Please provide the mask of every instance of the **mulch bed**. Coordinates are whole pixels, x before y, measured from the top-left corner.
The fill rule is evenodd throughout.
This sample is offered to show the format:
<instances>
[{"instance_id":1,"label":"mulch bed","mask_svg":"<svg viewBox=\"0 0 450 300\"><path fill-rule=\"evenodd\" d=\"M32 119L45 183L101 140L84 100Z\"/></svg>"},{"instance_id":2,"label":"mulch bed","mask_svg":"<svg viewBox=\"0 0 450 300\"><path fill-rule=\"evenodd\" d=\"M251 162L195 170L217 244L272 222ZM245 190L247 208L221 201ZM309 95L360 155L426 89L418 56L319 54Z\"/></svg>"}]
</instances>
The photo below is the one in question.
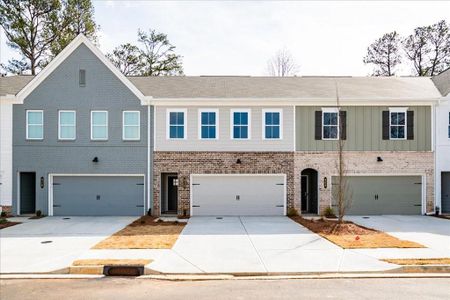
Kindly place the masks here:
<instances>
[{"instance_id":1,"label":"mulch bed","mask_svg":"<svg viewBox=\"0 0 450 300\"><path fill-rule=\"evenodd\" d=\"M431 258L427 259L383 259L381 260L390 263L401 265L450 265L450 258Z\"/></svg>"},{"instance_id":2,"label":"mulch bed","mask_svg":"<svg viewBox=\"0 0 450 300\"><path fill-rule=\"evenodd\" d=\"M21 224L21 222L15 222L7 221L6 219L6 222L2 221L0 221L0 229L2 229L16 225Z\"/></svg>"},{"instance_id":3,"label":"mulch bed","mask_svg":"<svg viewBox=\"0 0 450 300\"><path fill-rule=\"evenodd\" d=\"M450 215L433 215L438 218L450 220Z\"/></svg>"}]
</instances>

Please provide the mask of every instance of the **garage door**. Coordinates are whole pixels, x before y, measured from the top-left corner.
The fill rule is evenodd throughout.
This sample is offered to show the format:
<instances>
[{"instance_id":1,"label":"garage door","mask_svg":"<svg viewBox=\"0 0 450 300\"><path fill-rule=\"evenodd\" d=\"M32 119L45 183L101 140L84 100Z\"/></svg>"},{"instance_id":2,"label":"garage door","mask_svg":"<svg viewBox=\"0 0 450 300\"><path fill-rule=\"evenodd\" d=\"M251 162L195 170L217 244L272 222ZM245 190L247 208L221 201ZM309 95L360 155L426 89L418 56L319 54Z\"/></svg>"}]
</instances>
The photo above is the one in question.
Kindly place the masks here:
<instances>
[{"instance_id":1,"label":"garage door","mask_svg":"<svg viewBox=\"0 0 450 300\"><path fill-rule=\"evenodd\" d=\"M420 176L348 176L348 192L351 196L351 205L347 213L350 215L370 215L387 214L410 215L421 214L422 185ZM334 204L336 204L337 186L337 177L333 177L333 194Z\"/></svg>"},{"instance_id":2,"label":"garage door","mask_svg":"<svg viewBox=\"0 0 450 300\"><path fill-rule=\"evenodd\" d=\"M139 176L55 176L53 179L53 215L58 216L136 216L144 214L144 177Z\"/></svg>"},{"instance_id":3,"label":"garage door","mask_svg":"<svg viewBox=\"0 0 450 300\"><path fill-rule=\"evenodd\" d=\"M237 215L284 215L285 195L285 175L231 175L227 176L219 175L215 176L207 175L193 175L191 195L192 203L192 216Z\"/></svg>"}]
</instances>

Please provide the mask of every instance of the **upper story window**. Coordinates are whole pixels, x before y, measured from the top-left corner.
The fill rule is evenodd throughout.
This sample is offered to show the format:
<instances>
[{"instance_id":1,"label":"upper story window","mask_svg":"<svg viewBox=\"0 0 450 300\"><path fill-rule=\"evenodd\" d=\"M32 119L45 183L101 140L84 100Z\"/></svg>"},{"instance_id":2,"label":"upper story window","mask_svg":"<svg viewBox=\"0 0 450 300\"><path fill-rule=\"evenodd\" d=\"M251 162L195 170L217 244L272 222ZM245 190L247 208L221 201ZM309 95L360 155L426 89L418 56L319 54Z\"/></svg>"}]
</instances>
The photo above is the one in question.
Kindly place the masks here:
<instances>
[{"instance_id":1,"label":"upper story window","mask_svg":"<svg viewBox=\"0 0 450 300\"><path fill-rule=\"evenodd\" d=\"M59 116L58 117L58 139L63 140L75 140L76 138L76 112L74 111L62 110L58 112Z\"/></svg>"},{"instance_id":2,"label":"upper story window","mask_svg":"<svg viewBox=\"0 0 450 300\"><path fill-rule=\"evenodd\" d=\"M167 138L172 139L185 139L186 137L186 110L177 110L173 109L175 110L168 110L167 113L168 124L167 125Z\"/></svg>"},{"instance_id":3,"label":"upper story window","mask_svg":"<svg viewBox=\"0 0 450 300\"><path fill-rule=\"evenodd\" d=\"M217 124L218 114L217 110L199 110L199 131L200 139L216 139L218 138L217 129Z\"/></svg>"},{"instance_id":4,"label":"upper story window","mask_svg":"<svg viewBox=\"0 0 450 300\"><path fill-rule=\"evenodd\" d=\"M282 137L282 111L280 110L263 110L263 139L281 139Z\"/></svg>"},{"instance_id":5,"label":"upper story window","mask_svg":"<svg viewBox=\"0 0 450 300\"><path fill-rule=\"evenodd\" d=\"M250 139L250 110L232 110L231 113L232 130L231 131L232 139Z\"/></svg>"},{"instance_id":6,"label":"upper story window","mask_svg":"<svg viewBox=\"0 0 450 300\"><path fill-rule=\"evenodd\" d=\"M390 139L393 140L402 140L406 139L407 133L407 112L406 114L407 109L405 108L393 108L389 110L389 125Z\"/></svg>"},{"instance_id":7,"label":"upper story window","mask_svg":"<svg viewBox=\"0 0 450 300\"><path fill-rule=\"evenodd\" d=\"M140 140L140 112L138 111L123 111L123 140Z\"/></svg>"},{"instance_id":8,"label":"upper story window","mask_svg":"<svg viewBox=\"0 0 450 300\"><path fill-rule=\"evenodd\" d=\"M91 111L91 140L107 140L108 138L108 112L106 111Z\"/></svg>"},{"instance_id":9,"label":"upper story window","mask_svg":"<svg viewBox=\"0 0 450 300\"><path fill-rule=\"evenodd\" d=\"M325 107L322 111L322 139L325 140L337 140L339 136L339 110L336 108L329 108L325 109Z\"/></svg>"},{"instance_id":10,"label":"upper story window","mask_svg":"<svg viewBox=\"0 0 450 300\"><path fill-rule=\"evenodd\" d=\"M41 110L27 110L26 113L26 139L33 140L42 140L44 135L43 122L43 111Z\"/></svg>"}]
</instances>

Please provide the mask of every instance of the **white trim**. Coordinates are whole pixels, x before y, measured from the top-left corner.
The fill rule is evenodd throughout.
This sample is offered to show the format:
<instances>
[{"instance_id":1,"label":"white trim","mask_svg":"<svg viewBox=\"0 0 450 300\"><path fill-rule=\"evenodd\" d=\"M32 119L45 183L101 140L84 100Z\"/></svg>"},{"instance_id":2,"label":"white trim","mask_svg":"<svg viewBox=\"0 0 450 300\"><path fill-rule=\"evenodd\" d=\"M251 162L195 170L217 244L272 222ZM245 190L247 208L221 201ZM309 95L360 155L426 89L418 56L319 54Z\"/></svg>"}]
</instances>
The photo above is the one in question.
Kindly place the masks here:
<instances>
[{"instance_id":1,"label":"white trim","mask_svg":"<svg viewBox=\"0 0 450 300\"><path fill-rule=\"evenodd\" d=\"M175 108L171 109L167 109L166 112L166 139L169 140L186 140L187 138L187 109ZM183 121L183 138L171 138L170 135L170 113L172 113L173 112L181 112L184 114ZM156 118L157 117L153 118L156 119Z\"/></svg>"},{"instance_id":2,"label":"white trim","mask_svg":"<svg viewBox=\"0 0 450 300\"><path fill-rule=\"evenodd\" d=\"M146 209L145 205L146 203L145 199L146 191L146 174L80 174L58 173L49 173L48 176L48 215L53 216L53 179L55 177L144 177L144 184L143 203L144 205L143 210L143 214L146 215Z\"/></svg>"},{"instance_id":3,"label":"white trim","mask_svg":"<svg viewBox=\"0 0 450 300\"><path fill-rule=\"evenodd\" d=\"M262 140L274 141L279 140L283 140L283 109L279 108L275 108L271 109L262 109ZM266 113L271 113L269 112L275 113L279 113L280 122L279 127L279 138L266 138L265 130L266 124ZM293 123L295 127L295 120Z\"/></svg>"},{"instance_id":4,"label":"white trim","mask_svg":"<svg viewBox=\"0 0 450 300\"><path fill-rule=\"evenodd\" d=\"M141 124L140 111L134 110L126 110L122 112L122 140L125 141L139 141L141 136ZM125 113L137 113L138 115L138 124L136 125L126 125L125 122ZM138 137L136 138L126 138L125 135L125 128L128 127L135 127L137 126L138 128Z\"/></svg>"},{"instance_id":5,"label":"white trim","mask_svg":"<svg viewBox=\"0 0 450 300\"><path fill-rule=\"evenodd\" d=\"M339 140L340 134L340 121L339 108L322 108L322 125L321 123L322 131L322 140L327 141L335 141ZM324 122L324 114L327 113L336 113L337 115L337 125L325 125ZM337 128L337 137L335 138L325 138L324 135L324 127L327 126L329 127L334 126L332 127L336 126Z\"/></svg>"},{"instance_id":6,"label":"white trim","mask_svg":"<svg viewBox=\"0 0 450 300\"><path fill-rule=\"evenodd\" d=\"M44 140L44 111L42 110L26 110L26 140ZM29 124L30 126L28 119L29 119L28 114L30 112L40 112L41 114L41 124L31 124L33 126L42 126L42 138L31 138L30 139L28 130Z\"/></svg>"},{"instance_id":7,"label":"white trim","mask_svg":"<svg viewBox=\"0 0 450 300\"><path fill-rule=\"evenodd\" d=\"M147 194L147 211L151 209L152 209L150 201L151 193L151 187L150 183L152 176L151 172L152 172L151 166L152 160L153 151L151 149L151 107L147 105L147 190L146 188Z\"/></svg>"},{"instance_id":8,"label":"white trim","mask_svg":"<svg viewBox=\"0 0 450 300\"><path fill-rule=\"evenodd\" d=\"M58 113L58 140L63 140L61 141L68 140L76 140L77 133L76 126L76 111L74 110L59 110ZM74 113L74 123L73 125L75 130L74 133L74 137L72 138L62 138L61 135L61 122L60 124L61 117L61 113L68 112ZM64 126L68 126L70 125L66 125Z\"/></svg>"},{"instance_id":9,"label":"white trim","mask_svg":"<svg viewBox=\"0 0 450 300\"><path fill-rule=\"evenodd\" d=\"M90 129L90 135L91 141L107 141L109 137L109 115L107 110L91 110ZM96 112L105 112L106 114L106 124L104 125L94 125L97 126L106 126L106 138L93 138L93 113Z\"/></svg>"},{"instance_id":10,"label":"white trim","mask_svg":"<svg viewBox=\"0 0 450 300\"><path fill-rule=\"evenodd\" d=\"M195 174L191 173L190 176L190 211L190 215L192 218L193 214L193 201L192 197L193 189L193 177L224 177L222 176L229 177L234 177L238 176L247 177L264 177L277 176L281 176L283 177L284 185L284 190L283 201L284 199L283 208L283 215L286 216L287 212L287 175L284 173L270 173L258 174L260 173L254 174L245 173L241 174L228 174L230 173L222 174L217 173L211 174Z\"/></svg>"},{"instance_id":11,"label":"white trim","mask_svg":"<svg viewBox=\"0 0 450 300\"><path fill-rule=\"evenodd\" d=\"M398 107L390 107L389 110L389 140L398 141L407 140L407 127L408 123L407 116L407 112L408 108ZM391 125L392 127L391 120L391 114L393 113L404 113L405 115L405 124L403 125L395 125L393 126L399 127L404 126L404 138L392 138L391 135Z\"/></svg>"},{"instance_id":12,"label":"white trim","mask_svg":"<svg viewBox=\"0 0 450 300\"><path fill-rule=\"evenodd\" d=\"M157 142L156 133L157 133L156 129L156 125L157 121L156 122L157 111L157 107L155 106L153 106L153 116L152 120L153 128L153 151L157 151L157 145L156 140ZM150 105L147 106L151 107ZM150 116L147 117L150 118ZM150 130L150 129L151 128L147 129Z\"/></svg>"},{"instance_id":13,"label":"white trim","mask_svg":"<svg viewBox=\"0 0 450 300\"><path fill-rule=\"evenodd\" d=\"M251 140L251 128L252 130L251 123L251 109L240 109L236 108L230 110L230 139L233 140ZM248 137L246 138L234 138L234 113L236 112L244 112L248 114L248 126L247 124L248 130Z\"/></svg>"},{"instance_id":14,"label":"white trim","mask_svg":"<svg viewBox=\"0 0 450 300\"><path fill-rule=\"evenodd\" d=\"M199 110L198 108L198 139L207 141L210 140L219 140L219 110L217 109L204 108L200 108ZM201 134L202 132L202 124L201 115L203 112L208 113L215 113L215 122L214 127L215 125L215 138L202 138Z\"/></svg>"},{"instance_id":15,"label":"white trim","mask_svg":"<svg viewBox=\"0 0 450 300\"><path fill-rule=\"evenodd\" d=\"M339 113L340 109L339 107L323 107L321 108L322 112L335 113Z\"/></svg>"},{"instance_id":16,"label":"white trim","mask_svg":"<svg viewBox=\"0 0 450 300\"><path fill-rule=\"evenodd\" d=\"M137 98L141 100L141 104L146 104L152 97L144 96L140 90L134 85L106 58L104 54L83 35L79 34L76 38L57 55L46 67L23 88L16 96L20 104L22 104L25 98L35 89L72 53L82 44L88 47L101 62L127 87Z\"/></svg>"},{"instance_id":17,"label":"white trim","mask_svg":"<svg viewBox=\"0 0 450 300\"><path fill-rule=\"evenodd\" d=\"M389 111L392 112L401 112L406 113L408 111L408 107L389 107Z\"/></svg>"}]
</instances>

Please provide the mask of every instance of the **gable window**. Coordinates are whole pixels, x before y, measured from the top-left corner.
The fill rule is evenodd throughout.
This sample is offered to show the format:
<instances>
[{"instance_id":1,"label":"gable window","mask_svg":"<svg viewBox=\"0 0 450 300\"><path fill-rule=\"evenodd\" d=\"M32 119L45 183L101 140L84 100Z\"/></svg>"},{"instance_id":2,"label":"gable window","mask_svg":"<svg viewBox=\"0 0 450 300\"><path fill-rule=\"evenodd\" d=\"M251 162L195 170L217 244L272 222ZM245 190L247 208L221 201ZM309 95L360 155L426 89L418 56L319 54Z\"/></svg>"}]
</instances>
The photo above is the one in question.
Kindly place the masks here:
<instances>
[{"instance_id":1,"label":"gable window","mask_svg":"<svg viewBox=\"0 0 450 300\"><path fill-rule=\"evenodd\" d=\"M216 139L218 138L217 129L217 124L218 114L217 110L199 110L199 120L200 130L199 131L200 139Z\"/></svg>"},{"instance_id":2,"label":"gable window","mask_svg":"<svg viewBox=\"0 0 450 300\"><path fill-rule=\"evenodd\" d=\"M263 139L281 139L282 137L282 111L280 110L263 110Z\"/></svg>"},{"instance_id":3,"label":"gable window","mask_svg":"<svg viewBox=\"0 0 450 300\"><path fill-rule=\"evenodd\" d=\"M250 139L250 110L232 110L231 113L232 129L231 131L232 139Z\"/></svg>"},{"instance_id":4,"label":"gable window","mask_svg":"<svg viewBox=\"0 0 450 300\"><path fill-rule=\"evenodd\" d=\"M389 125L390 139L393 140L402 140L406 139L407 133L407 129L406 125L407 123L407 119L406 108L394 108L389 110Z\"/></svg>"},{"instance_id":5,"label":"gable window","mask_svg":"<svg viewBox=\"0 0 450 300\"><path fill-rule=\"evenodd\" d=\"M123 137L122 135L123 140L140 140L140 112L138 111L123 111Z\"/></svg>"},{"instance_id":6,"label":"gable window","mask_svg":"<svg viewBox=\"0 0 450 300\"><path fill-rule=\"evenodd\" d=\"M168 126L167 131L169 140L170 139L185 139L186 137L186 110L168 110Z\"/></svg>"},{"instance_id":7,"label":"gable window","mask_svg":"<svg viewBox=\"0 0 450 300\"><path fill-rule=\"evenodd\" d=\"M43 139L43 111L41 110L27 110L26 113L26 139L33 140L39 140Z\"/></svg>"},{"instance_id":8,"label":"gable window","mask_svg":"<svg viewBox=\"0 0 450 300\"><path fill-rule=\"evenodd\" d=\"M107 140L108 138L108 112L106 111L91 111L91 140Z\"/></svg>"},{"instance_id":9,"label":"gable window","mask_svg":"<svg viewBox=\"0 0 450 300\"><path fill-rule=\"evenodd\" d=\"M84 69L80 69L79 72L79 86L81 87L85 87L86 85L86 71Z\"/></svg>"},{"instance_id":10,"label":"gable window","mask_svg":"<svg viewBox=\"0 0 450 300\"><path fill-rule=\"evenodd\" d=\"M339 113L337 108L328 108L322 110L322 139L325 140L337 140L339 136L339 119L338 115Z\"/></svg>"},{"instance_id":11,"label":"gable window","mask_svg":"<svg viewBox=\"0 0 450 300\"><path fill-rule=\"evenodd\" d=\"M59 116L58 117L58 139L63 140L75 140L76 138L76 112L74 111L62 110L58 112Z\"/></svg>"}]
</instances>

